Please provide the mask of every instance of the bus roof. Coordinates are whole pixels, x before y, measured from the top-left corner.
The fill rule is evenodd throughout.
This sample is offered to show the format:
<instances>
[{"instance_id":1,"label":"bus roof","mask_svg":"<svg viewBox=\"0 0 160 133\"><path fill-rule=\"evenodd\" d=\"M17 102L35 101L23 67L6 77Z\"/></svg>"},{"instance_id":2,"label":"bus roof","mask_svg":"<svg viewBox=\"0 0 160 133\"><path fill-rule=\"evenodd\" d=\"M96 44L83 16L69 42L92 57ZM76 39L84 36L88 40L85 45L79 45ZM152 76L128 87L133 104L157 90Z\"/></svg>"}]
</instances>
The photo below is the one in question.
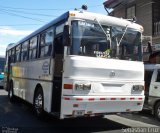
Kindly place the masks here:
<instances>
[{"instance_id":1,"label":"bus roof","mask_svg":"<svg viewBox=\"0 0 160 133\"><path fill-rule=\"evenodd\" d=\"M135 23L122 18L119 18L115 17L102 14L88 12L72 11L68 13L73 14L75 14L75 18L83 19L87 20L87 19L89 20L96 21L96 20L100 22L102 25L115 26L125 27L127 26L128 28L132 28L136 30L141 31L143 30L143 27L140 25Z\"/></svg>"},{"instance_id":2,"label":"bus roof","mask_svg":"<svg viewBox=\"0 0 160 133\"><path fill-rule=\"evenodd\" d=\"M27 40L31 38L37 34L41 32L55 24L64 20L67 20L67 18L72 17L70 18L77 19L89 20L96 21L96 20L99 21L102 25L104 24L110 26L117 26L126 27L126 26L130 28L132 28L136 30L141 31L143 30L143 27L133 22L125 20L126 19L118 18L114 17L105 15L103 14L94 13L83 11L69 11L63 14L59 17L53 20L47 24L43 26L29 35L24 38L18 42L16 43L12 43L8 45L7 50L8 50L21 43L22 43Z\"/></svg>"}]
</instances>

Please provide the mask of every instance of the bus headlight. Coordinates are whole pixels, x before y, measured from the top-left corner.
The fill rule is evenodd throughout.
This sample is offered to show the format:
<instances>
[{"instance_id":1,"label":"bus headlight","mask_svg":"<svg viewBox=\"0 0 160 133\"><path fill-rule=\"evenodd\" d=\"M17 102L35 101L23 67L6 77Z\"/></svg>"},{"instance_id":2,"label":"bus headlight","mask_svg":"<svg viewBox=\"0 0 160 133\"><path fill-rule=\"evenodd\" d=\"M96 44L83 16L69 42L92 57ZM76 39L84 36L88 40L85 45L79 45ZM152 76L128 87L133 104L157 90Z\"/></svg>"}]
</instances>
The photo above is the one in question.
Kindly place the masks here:
<instances>
[{"instance_id":1,"label":"bus headlight","mask_svg":"<svg viewBox=\"0 0 160 133\"><path fill-rule=\"evenodd\" d=\"M90 91L91 89L91 84L75 84L75 90L78 91Z\"/></svg>"},{"instance_id":2,"label":"bus headlight","mask_svg":"<svg viewBox=\"0 0 160 133\"><path fill-rule=\"evenodd\" d=\"M142 85L133 85L133 86L132 90L135 91L143 91L144 90L144 86Z\"/></svg>"}]
</instances>

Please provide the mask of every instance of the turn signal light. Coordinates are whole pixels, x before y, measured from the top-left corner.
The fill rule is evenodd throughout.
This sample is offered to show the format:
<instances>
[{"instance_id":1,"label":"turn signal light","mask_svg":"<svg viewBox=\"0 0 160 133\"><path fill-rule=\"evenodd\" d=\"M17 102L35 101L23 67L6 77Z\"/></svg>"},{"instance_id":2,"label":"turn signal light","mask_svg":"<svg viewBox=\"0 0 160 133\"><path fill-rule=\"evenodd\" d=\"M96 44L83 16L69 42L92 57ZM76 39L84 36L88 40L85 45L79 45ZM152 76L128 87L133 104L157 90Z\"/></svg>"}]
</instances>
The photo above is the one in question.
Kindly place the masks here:
<instances>
[{"instance_id":1,"label":"turn signal light","mask_svg":"<svg viewBox=\"0 0 160 133\"><path fill-rule=\"evenodd\" d=\"M64 89L73 89L73 84L64 84Z\"/></svg>"}]
</instances>

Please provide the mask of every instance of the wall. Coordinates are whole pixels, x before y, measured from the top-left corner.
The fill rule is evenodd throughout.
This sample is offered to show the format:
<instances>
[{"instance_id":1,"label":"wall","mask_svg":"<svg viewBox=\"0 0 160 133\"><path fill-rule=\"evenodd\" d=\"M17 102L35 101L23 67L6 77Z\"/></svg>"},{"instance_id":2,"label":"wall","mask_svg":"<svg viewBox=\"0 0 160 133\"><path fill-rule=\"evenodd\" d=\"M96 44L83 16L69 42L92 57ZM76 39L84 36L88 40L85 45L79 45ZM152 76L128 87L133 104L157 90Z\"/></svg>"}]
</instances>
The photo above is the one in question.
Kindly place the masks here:
<instances>
[{"instance_id":1,"label":"wall","mask_svg":"<svg viewBox=\"0 0 160 133\"><path fill-rule=\"evenodd\" d=\"M146 36L152 36L152 0L136 0L136 16L139 24L141 24L144 28L144 33L142 33Z\"/></svg>"},{"instance_id":2,"label":"wall","mask_svg":"<svg viewBox=\"0 0 160 133\"><path fill-rule=\"evenodd\" d=\"M125 18L126 16L126 11L127 7L129 7L135 5L136 7L136 13L137 23L141 24L144 28L144 35L147 36L151 36L152 34L152 0L136 0L131 3L125 5L121 5L121 6L114 10L113 15L113 16Z\"/></svg>"}]
</instances>

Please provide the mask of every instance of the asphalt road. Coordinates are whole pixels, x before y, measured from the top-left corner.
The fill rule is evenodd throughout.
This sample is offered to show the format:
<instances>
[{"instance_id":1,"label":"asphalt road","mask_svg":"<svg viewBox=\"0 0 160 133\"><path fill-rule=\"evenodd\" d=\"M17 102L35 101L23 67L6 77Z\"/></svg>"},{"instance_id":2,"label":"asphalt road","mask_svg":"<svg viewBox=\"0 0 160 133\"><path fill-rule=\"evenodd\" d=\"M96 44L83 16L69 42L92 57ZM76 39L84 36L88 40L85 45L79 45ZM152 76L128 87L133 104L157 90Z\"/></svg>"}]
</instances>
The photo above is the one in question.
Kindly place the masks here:
<instances>
[{"instance_id":1,"label":"asphalt road","mask_svg":"<svg viewBox=\"0 0 160 133\"><path fill-rule=\"evenodd\" d=\"M57 133L61 132L70 133L78 133L76 132L83 133L81 132L90 133L109 133L126 132L126 130L123 130L132 127L137 127L136 122L141 127L158 127L160 126L160 122L156 121L150 114L144 114L138 113L130 114L108 115L103 118L86 118L70 119L58 120L49 115L43 119L41 120L39 119L34 115L32 107L26 103L20 100L17 100L16 103L10 103L7 96L7 92L1 89L0 90L0 132L5 133L36 133ZM158 129L157 129L159 133L160 130Z\"/></svg>"}]
</instances>

